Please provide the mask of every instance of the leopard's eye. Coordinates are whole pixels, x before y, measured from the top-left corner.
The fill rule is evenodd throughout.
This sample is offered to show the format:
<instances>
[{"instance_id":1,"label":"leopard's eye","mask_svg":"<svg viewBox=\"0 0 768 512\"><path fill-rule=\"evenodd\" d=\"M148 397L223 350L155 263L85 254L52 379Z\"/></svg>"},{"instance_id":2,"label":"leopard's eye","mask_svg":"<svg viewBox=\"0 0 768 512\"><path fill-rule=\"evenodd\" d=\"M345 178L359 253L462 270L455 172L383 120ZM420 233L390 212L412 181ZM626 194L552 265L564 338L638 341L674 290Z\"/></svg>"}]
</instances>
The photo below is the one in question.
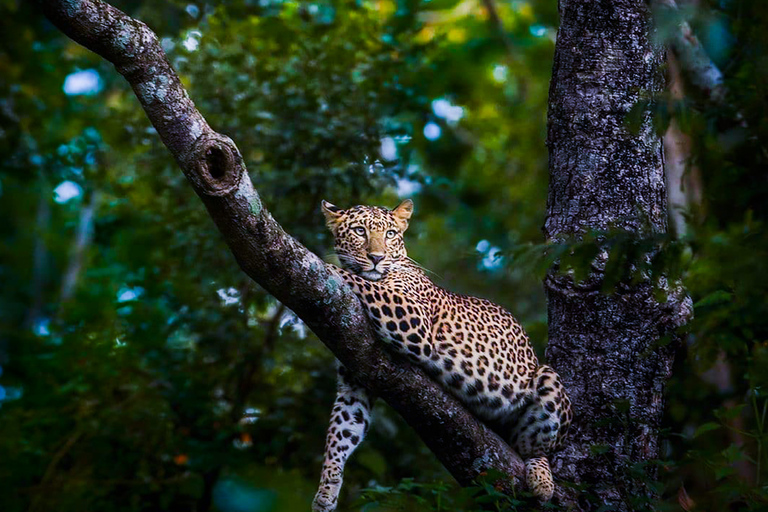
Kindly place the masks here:
<instances>
[{"instance_id":1,"label":"leopard's eye","mask_svg":"<svg viewBox=\"0 0 768 512\"><path fill-rule=\"evenodd\" d=\"M366 231L364 227L358 226L357 227L353 227L352 230L354 233L360 236L364 236L366 235Z\"/></svg>"},{"instance_id":2,"label":"leopard's eye","mask_svg":"<svg viewBox=\"0 0 768 512\"><path fill-rule=\"evenodd\" d=\"M397 231L395 230L388 230L386 233L386 237L387 239L391 239L395 237L397 235Z\"/></svg>"}]
</instances>

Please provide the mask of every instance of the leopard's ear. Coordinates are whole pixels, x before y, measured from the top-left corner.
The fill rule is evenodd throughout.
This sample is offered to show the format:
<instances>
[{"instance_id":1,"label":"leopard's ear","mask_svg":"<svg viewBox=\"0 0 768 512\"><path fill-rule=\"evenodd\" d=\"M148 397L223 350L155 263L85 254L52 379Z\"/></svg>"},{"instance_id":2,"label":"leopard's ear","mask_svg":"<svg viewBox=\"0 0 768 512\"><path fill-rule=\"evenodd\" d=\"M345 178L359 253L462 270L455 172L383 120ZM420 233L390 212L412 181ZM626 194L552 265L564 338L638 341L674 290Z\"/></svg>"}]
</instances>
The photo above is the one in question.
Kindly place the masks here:
<instances>
[{"instance_id":1,"label":"leopard's ear","mask_svg":"<svg viewBox=\"0 0 768 512\"><path fill-rule=\"evenodd\" d=\"M414 207L413 201L409 199L406 199L399 204L392 212L398 221L403 232L408 228L408 222L412 215Z\"/></svg>"},{"instance_id":2,"label":"leopard's ear","mask_svg":"<svg viewBox=\"0 0 768 512\"><path fill-rule=\"evenodd\" d=\"M339 222L341 217L344 213L344 210L341 209L329 202L324 200L322 200L321 204L323 213L325 217L327 227L335 234Z\"/></svg>"}]
</instances>

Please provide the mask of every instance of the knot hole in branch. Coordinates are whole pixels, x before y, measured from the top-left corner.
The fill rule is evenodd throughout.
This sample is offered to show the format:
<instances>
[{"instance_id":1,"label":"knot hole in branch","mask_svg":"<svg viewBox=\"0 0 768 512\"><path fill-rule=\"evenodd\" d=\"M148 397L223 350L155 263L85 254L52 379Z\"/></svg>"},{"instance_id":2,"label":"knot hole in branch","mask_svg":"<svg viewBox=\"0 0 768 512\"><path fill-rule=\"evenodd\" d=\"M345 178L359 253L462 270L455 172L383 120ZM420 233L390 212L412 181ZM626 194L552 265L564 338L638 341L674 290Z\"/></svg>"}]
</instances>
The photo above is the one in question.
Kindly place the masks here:
<instances>
[{"instance_id":1,"label":"knot hole in branch","mask_svg":"<svg viewBox=\"0 0 768 512\"><path fill-rule=\"evenodd\" d=\"M191 159L189 167L190 177L197 187L205 194L218 196L225 195L237 189L239 185L241 177L245 170L239 150L231 139L223 135L214 132L210 132L202 135L198 138L191 153Z\"/></svg>"},{"instance_id":2,"label":"knot hole in branch","mask_svg":"<svg viewBox=\"0 0 768 512\"><path fill-rule=\"evenodd\" d=\"M227 169L227 158L220 148L212 147L208 149L205 155L205 163L210 177L216 180L222 180L226 175Z\"/></svg>"}]
</instances>

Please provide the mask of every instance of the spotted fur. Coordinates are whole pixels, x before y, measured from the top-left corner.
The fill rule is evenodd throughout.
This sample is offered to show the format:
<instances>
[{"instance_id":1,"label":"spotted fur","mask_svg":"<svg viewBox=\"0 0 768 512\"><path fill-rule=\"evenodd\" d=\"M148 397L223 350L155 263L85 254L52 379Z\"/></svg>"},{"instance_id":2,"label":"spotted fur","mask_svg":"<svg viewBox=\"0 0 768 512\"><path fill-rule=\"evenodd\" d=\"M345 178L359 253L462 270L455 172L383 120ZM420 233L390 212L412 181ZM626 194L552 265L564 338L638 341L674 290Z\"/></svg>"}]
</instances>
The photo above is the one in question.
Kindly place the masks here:
<instances>
[{"instance_id":1,"label":"spotted fur","mask_svg":"<svg viewBox=\"0 0 768 512\"><path fill-rule=\"evenodd\" d=\"M407 200L393 210L370 206L357 206L344 211L324 201L323 208L327 224L335 236L335 248L344 269L337 270L359 297L380 340L424 369L433 378L458 398L476 415L507 435L510 444L526 461L526 482L535 495L546 501L552 497L554 486L547 455L560 446L567 432L572 416L569 399L556 372L548 366L540 365L523 328L508 311L488 300L452 293L434 284L419 267L408 259L403 239L414 205ZM342 367L339 374L339 389L328 432L320 486L312 510L323 512L335 509L346 460L362 440L368 427L372 398L367 390L350 382Z\"/></svg>"}]
</instances>

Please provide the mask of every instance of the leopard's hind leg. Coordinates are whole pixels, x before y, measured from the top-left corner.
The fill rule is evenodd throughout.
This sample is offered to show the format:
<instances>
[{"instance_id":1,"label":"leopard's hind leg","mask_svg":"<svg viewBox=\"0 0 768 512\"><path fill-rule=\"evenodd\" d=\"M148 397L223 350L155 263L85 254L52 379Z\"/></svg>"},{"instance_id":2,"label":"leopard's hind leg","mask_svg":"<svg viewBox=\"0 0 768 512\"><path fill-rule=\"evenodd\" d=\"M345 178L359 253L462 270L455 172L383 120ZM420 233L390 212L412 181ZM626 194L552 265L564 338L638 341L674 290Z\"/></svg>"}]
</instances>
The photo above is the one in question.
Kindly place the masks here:
<instances>
[{"instance_id":1,"label":"leopard's hind leg","mask_svg":"<svg viewBox=\"0 0 768 512\"><path fill-rule=\"evenodd\" d=\"M561 445L570 425L572 417L570 402L557 374L551 367L545 365L538 367L530 383L532 399L522 412L511 433L510 443L525 460L526 470L526 481L531 491L544 502L550 500L554 491L554 484L547 456Z\"/></svg>"},{"instance_id":2,"label":"leopard's hind leg","mask_svg":"<svg viewBox=\"0 0 768 512\"><path fill-rule=\"evenodd\" d=\"M331 419L327 434L324 460L319 487L312 505L312 510L318 512L329 512L335 510L343 479L344 466L348 458L362 441L369 427L371 410L374 400L373 395L365 388L352 381L347 375L346 369L340 365L338 371L338 384L336 400L332 410Z\"/></svg>"}]
</instances>

